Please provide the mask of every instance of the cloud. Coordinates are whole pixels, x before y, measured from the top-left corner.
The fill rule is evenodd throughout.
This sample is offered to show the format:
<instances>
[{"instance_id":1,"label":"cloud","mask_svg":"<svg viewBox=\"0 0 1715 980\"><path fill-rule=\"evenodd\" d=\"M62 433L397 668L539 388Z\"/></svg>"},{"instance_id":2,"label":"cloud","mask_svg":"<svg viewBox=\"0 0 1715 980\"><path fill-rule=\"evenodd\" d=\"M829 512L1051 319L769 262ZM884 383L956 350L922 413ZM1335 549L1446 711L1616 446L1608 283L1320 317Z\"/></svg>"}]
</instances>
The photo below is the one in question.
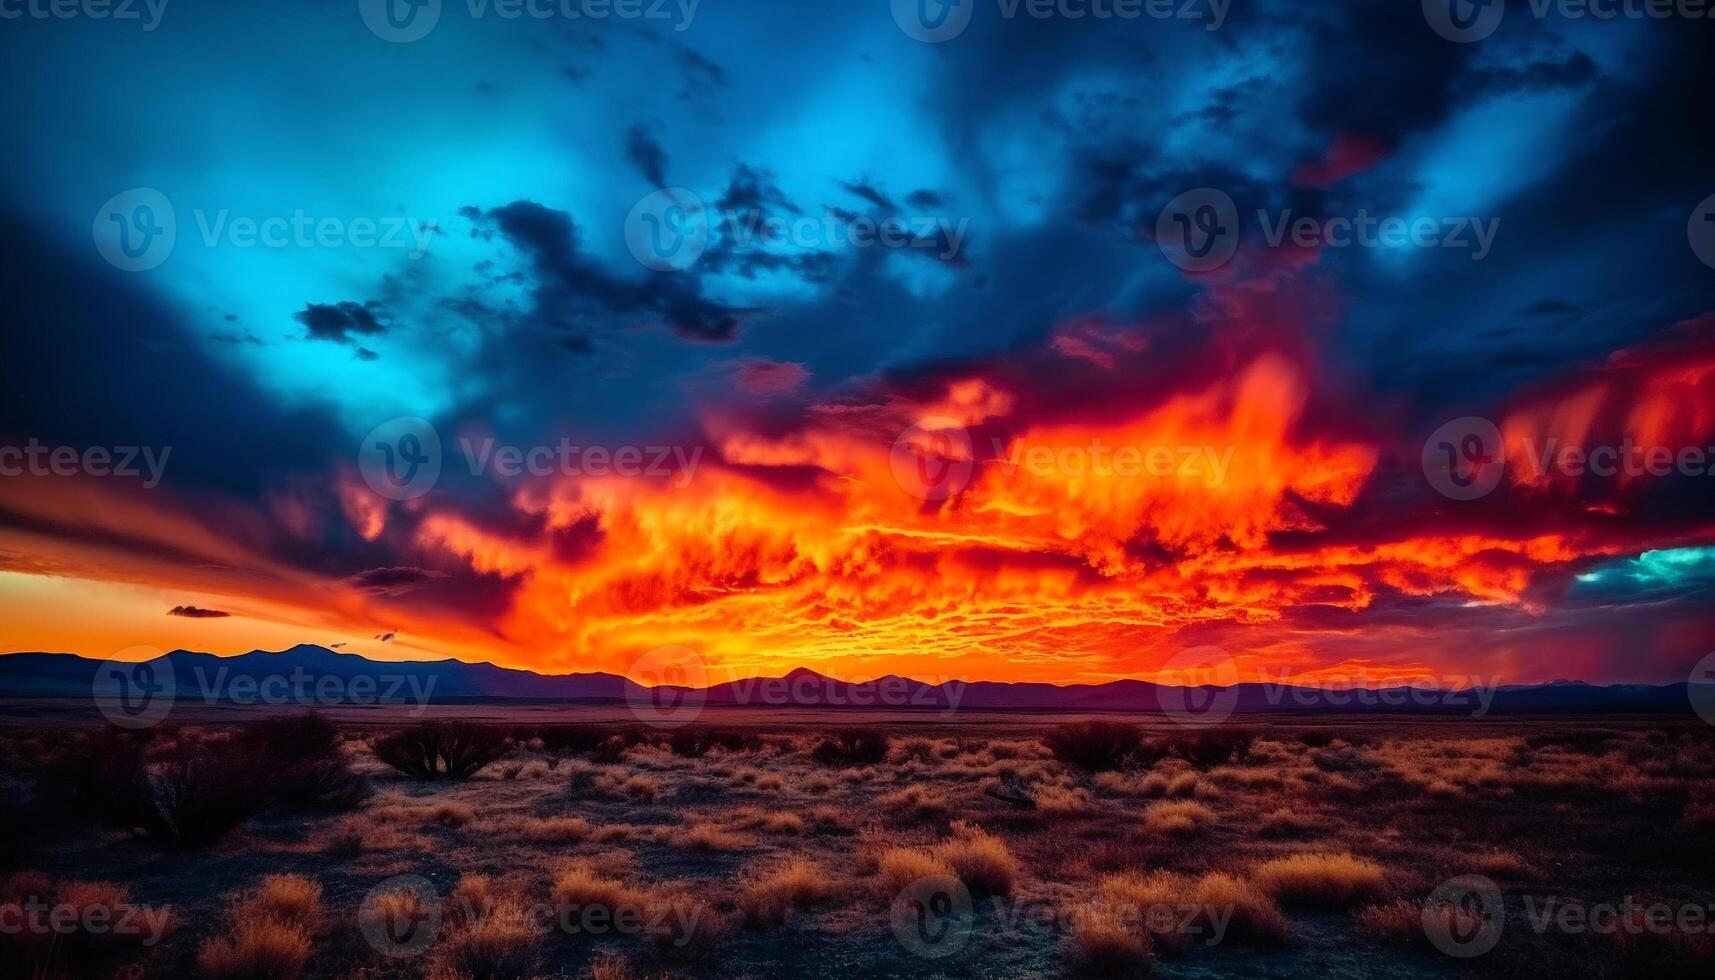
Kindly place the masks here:
<instances>
[{"instance_id":1,"label":"cloud","mask_svg":"<svg viewBox=\"0 0 1715 980\"><path fill-rule=\"evenodd\" d=\"M645 127L640 124L630 127L626 132L626 152L628 158L651 184L663 189L667 183L665 171L667 161L665 151Z\"/></svg>"},{"instance_id":2,"label":"cloud","mask_svg":"<svg viewBox=\"0 0 1715 980\"><path fill-rule=\"evenodd\" d=\"M409 566L393 566L368 569L351 576L348 580L353 586L363 591L375 594L397 595L436 580L447 578L446 573Z\"/></svg>"},{"instance_id":3,"label":"cloud","mask_svg":"<svg viewBox=\"0 0 1715 980\"><path fill-rule=\"evenodd\" d=\"M797 389L809 378L810 374L801 363L775 361L764 358L749 358L737 363L734 373L734 382L741 390L751 394L767 396L781 394Z\"/></svg>"},{"instance_id":4,"label":"cloud","mask_svg":"<svg viewBox=\"0 0 1715 980\"><path fill-rule=\"evenodd\" d=\"M355 339L351 334L372 335L383 333L386 329L377 318L378 304L372 302L363 304L347 301L333 304L307 304L304 310L293 314L293 318L306 327L310 339L330 340L339 343L354 343Z\"/></svg>"},{"instance_id":5,"label":"cloud","mask_svg":"<svg viewBox=\"0 0 1715 980\"><path fill-rule=\"evenodd\" d=\"M196 619L228 618L233 614L220 610L203 608L192 605L178 605L169 610L168 615Z\"/></svg>"}]
</instances>

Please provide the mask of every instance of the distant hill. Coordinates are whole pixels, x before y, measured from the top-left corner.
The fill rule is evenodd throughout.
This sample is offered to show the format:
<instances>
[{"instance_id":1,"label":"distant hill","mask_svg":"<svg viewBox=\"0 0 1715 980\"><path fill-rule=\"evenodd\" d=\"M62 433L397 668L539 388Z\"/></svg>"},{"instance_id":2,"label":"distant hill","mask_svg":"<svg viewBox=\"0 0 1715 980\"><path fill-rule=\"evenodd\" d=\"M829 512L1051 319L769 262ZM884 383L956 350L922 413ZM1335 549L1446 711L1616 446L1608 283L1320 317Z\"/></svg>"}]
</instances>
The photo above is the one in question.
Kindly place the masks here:
<instances>
[{"instance_id":1,"label":"distant hill","mask_svg":"<svg viewBox=\"0 0 1715 980\"><path fill-rule=\"evenodd\" d=\"M1479 713L1569 711L1652 712L1689 710L1686 684L1599 686L1569 681L1457 693L1405 687L1360 691L1249 683L1226 687L1179 688L1130 679L1094 685L957 681L934 685L894 675L862 683L843 682L800 667L783 677L739 679L702 689L663 687L650 691L612 673L545 674L463 661L379 661L314 645L300 645L279 652L259 651L227 657L178 649L150 662L158 672L169 666L179 697L222 703L305 703L513 701L613 703L642 697L669 702L689 696L711 706L802 707L896 710L1068 711L1158 712L1217 703L1242 713L1307 711ZM0 697L70 697L119 696L121 682L100 672L104 662L71 654L20 653L0 655Z\"/></svg>"}]
</instances>

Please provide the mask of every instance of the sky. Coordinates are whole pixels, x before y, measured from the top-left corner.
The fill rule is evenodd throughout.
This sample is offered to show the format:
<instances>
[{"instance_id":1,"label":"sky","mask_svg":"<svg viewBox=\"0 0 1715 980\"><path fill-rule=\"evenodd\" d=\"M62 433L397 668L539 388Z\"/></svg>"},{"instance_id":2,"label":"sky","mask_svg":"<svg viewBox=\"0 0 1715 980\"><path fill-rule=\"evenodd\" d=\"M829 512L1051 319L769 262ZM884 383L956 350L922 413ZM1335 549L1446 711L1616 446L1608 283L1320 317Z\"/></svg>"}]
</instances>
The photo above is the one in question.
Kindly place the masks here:
<instances>
[{"instance_id":1,"label":"sky","mask_svg":"<svg viewBox=\"0 0 1715 980\"><path fill-rule=\"evenodd\" d=\"M1448 37L1419 4L1266 0L1172 4L1184 17L1098 17L1082 4L671 2L445 0L419 9L360 0L135 2L119 18L0 2L0 277L0 649L135 659L151 648L235 653L311 642L387 660L453 657L556 672L629 669L661 647L688 647L715 672L1084 682L1168 678L1186 651L1218 646L1245 678L1342 676L1670 683L1715 647L1715 161L1709 19L1596 19L1513 3L1483 37Z\"/></svg>"}]
</instances>

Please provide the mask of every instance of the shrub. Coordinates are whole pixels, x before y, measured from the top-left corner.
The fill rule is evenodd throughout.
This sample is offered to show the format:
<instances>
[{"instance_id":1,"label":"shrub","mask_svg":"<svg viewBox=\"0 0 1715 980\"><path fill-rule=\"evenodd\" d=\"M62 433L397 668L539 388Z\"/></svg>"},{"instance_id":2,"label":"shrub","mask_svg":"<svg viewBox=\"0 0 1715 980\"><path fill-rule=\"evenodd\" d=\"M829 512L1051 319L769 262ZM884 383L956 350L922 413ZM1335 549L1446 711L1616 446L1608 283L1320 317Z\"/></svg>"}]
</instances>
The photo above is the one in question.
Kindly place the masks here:
<instances>
[{"instance_id":1,"label":"shrub","mask_svg":"<svg viewBox=\"0 0 1715 980\"><path fill-rule=\"evenodd\" d=\"M764 927L783 925L799 906L827 899L835 895L835 888L824 869L805 859L795 858L777 868L753 879L741 886L738 896L738 906L748 924Z\"/></svg>"},{"instance_id":2,"label":"shrub","mask_svg":"<svg viewBox=\"0 0 1715 980\"><path fill-rule=\"evenodd\" d=\"M820 741L811 752L811 757L816 761L826 765L849 766L875 764L885 760L891 745L890 737L878 730L861 728L839 729Z\"/></svg>"},{"instance_id":3,"label":"shrub","mask_svg":"<svg viewBox=\"0 0 1715 980\"><path fill-rule=\"evenodd\" d=\"M1243 759L1259 735L1256 731L1243 729L1209 729L1205 730L1182 732L1159 740L1155 743L1163 751L1169 751L1195 766L1204 770Z\"/></svg>"},{"instance_id":4,"label":"shrub","mask_svg":"<svg viewBox=\"0 0 1715 980\"><path fill-rule=\"evenodd\" d=\"M636 906L642 901L637 891L619 880L603 875L586 865L579 864L563 871L555 877L551 891L552 901L557 908L563 910L579 910L587 908L602 908L610 913L623 906Z\"/></svg>"},{"instance_id":5,"label":"shrub","mask_svg":"<svg viewBox=\"0 0 1715 980\"><path fill-rule=\"evenodd\" d=\"M1161 834L1182 835L1195 833L1215 820L1215 812L1201 803L1180 800L1157 803L1144 812L1144 825L1150 831Z\"/></svg>"},{"instance_id":6,"label":"shrub","mask_svg":"<svg viewBox=\"0 0 1715 980\"><path fill-rule=\"evenodd\" d=\"M1199 910L1217 909L1229 917L1225 938L1232 941L1261 945L1273 944L1284 939L1288 931L1287 920L1273 901L1248 883L1230 875L1217 873L1203 876L1195 887L1192 900Z\"/></svg>"},{"instance_id":7,"label":"shrub","mask_svg":"<svg viewBox=\"0 0 1715 980\"><path fill-rule=\"evenodd\" d=\"M672 844L688 852L698 853L703 852L734 851L742 849L746 843L744 839L708 824L696 823L672 833L669 839Z\"/></svg>"},{"instance_id":8,"label":"shrub","mask_svg":"<svg viewBox=\"0 0 1715 980\"><path fill-rule=\"evenodd\" d=\"M286 805L305 809L350 809L371 795L367 781L352 771L340 747L337 727L323 716L312 712L255 721L239 729L233 740L238 749L251 755L270 772L271 798Z\"/></svg>"},{"instance_id":9,"label":"shrub","mask_svg":"<svg viewBox=\"0 0 1715 980\"><path fill-rule=\"evenodd\" d=\"M959 823L954 825L954 836L934 849L934 857L952 868L957 877L974 893L1006 895L1011 893L1019 872L1019 864L1003 840L971 825Z\"/></svg>"},{"instance_id":10,"label":"shrub","mask_svg":"<svg viewBox=\"0 0 1715 980\"><path fill-rule=\"evenodd\" d=\"M139 769L124 776L121 818L158 842L172 847L197 848L215 843L240 824L265 810L270 802L270 774L261 759L241 746L228 743L183 743L172 748L161 762L139 765Z\"/></svg>"},{"instance_id":11,"label":"shrub","mask_svg":"<svg viewBox=\"0 0 1715 980\"><path fill-rule=\"evenodd\" d=\"M1385 880L1383 868L1372 862L1343 852L1317 852L1290 855L1265 862L1252 872L1251 883L1279 902L1340 908L1377 896L1383 891Z\"/></svg>"},{"instance_id":12,"label":"shrub","mask_svg":"<svg viewBox=\"0 0 1715 980\"><path fill-rule=\"evenodd\" d=\"M303 972L311 952L311 938L301 927L261 917L235 919L229 935L207 941L200 948L196 960L199 971L206 977L236 980L293 980Z\"/></svg>"},{"instance_id":13,"label":"shrub","mask_svg":"<svg viewBox=\"0 0 1715 980\"><path fill-rule=\"evenodd\" d=\"M718 748L727 752L756 752L763 746L759 736L745 731L693 726L674 731L668 739L668 747L676 755L683 757L702 757L712 749Z\"/></svg>"},{"instance_id":14,"label":"shrub","mask_svg":"<svg viewBox=\"0 0 1715 980\"><path fill-rule=\"evenodd\" d=\"M895 847L887 849L880 854L877 865L877 875L883 887L890 895L900 891L917 880L928 877L954 876L954 869L939 856L915 849Z\"/></svg>"},{"instance_id":15,"label":"shrub","mask_svg":"<svg viewBox=\"0 0 1715 980\"><path fill-rule=\"evenodd\" d=\"M907 822L940 820L947 816L950 808L946 799L942 795L918 785L911 785L902 789L877 797L874 805L885 817L894 816Z\"/></svg>"},{"instance_id":16,"label":"shrub","mask_svg":"<svg viewBox=\"0 0 1715 980\"><path fill-rule=\"evenodd\" d=\"M504 736L495 728L464 722L429 721L418 723L376 740L372 747L377 758L410 777L421 780L466 779L507 752L510 746Z\"/></svg>"},{"instance_id":17,"label":"shrub","mask_svg":"<svg viewBox=\"0 0 1715 980\"><path fill-rule=\"evenodd\" d=\"M436 803L425 813L425 822L453 828L462 827L470 823L476 816L474 808L462 802L448 800Z\"/></svg>"},{"instance_id":18,"label":"shrub","mask_svg":"<svg viewBox=\"0 0 1715 980\"><path fill-rule=\"evenodd\" d=\"M1316 829L1321 825L1313 818L1287 808L1280 808L1261 816L1258 826L1259 835L1271 837L1282 837L1306 834Z\"/></svg>"},{"instance_id":19,"label":"shrub","mask_svg":"<svg viewBox=\"0 0 1715 980\"><path fill-rule=\"evenodd\" d=\"M1042 738L1043 743L1058 761L1092 772L1108 771L1120 768L1136 758L1142 745L1141 731L1137 726L1125 723L1095 720L1059 725Z\"/></svg>"},{"instance_id":20,"label":"shrub","mask_svg":"<svg viewBox=\"0 0 1715 980\"><path fill-rule=\"evenodd\" d=\"M322 886L312 879L297 874L277 874L264 877L253 894L243 901L240 914L244 916L259 916L298 927L312 934L319 928L322 914Z\"/></svg>"},{"instance_id":21,"label":"shrub","mask_svg":"<svg viewBox=\"0 0 1715 980\"><path fill-rule=\"evenodd\" d=\"M539 933L528 909L517 901L501 901L486 914L464 923L437 946L431 976L467 977L479 980L521 980L535 975L539 957Z\"/></svg>"},{"instance_id":22,"label":"shrub","mask_svg":"<svg viewBox=\"0 0 1715 980\"><path fill-rule=\"evenodd\" d=\"M1097 976L1144 976L1150 973L1153 949L1149 935L1129 921L1123 910L1102 902L1091 902L1076 907L1070 917L1073 966L1077 972Z\"/></svg>"},{"instance_id":23,"label":"shrub","mask_svg":"<svg viewBox=\"0 0 1715 980\"><path fill-rule=\"evenodd\" d=\"M679 891L660 889L645 897L645 936L663 958L684 962L707 961L730 932L728 926L714 906L704 900Z\"/></svg>"},{"instance_id":24,"label":"shrub","mask_svg":"<svg viewBox=\"0 0 1715 980\"><path fill-rule=\"evenodd\" d=\"M634 775L627 780L621 788L624 794L631 799L638 802L654 802L660 794L660 782L653 777L645 775Z\"/></svg>"},{"instance_id":25,"label":"shrub","mask_svg":"<svg viewBox=\"0 0 1715 980\"><path fill-rule=\"evenodd\" d=\"M592 825L584 818L572 816L549 817L525 819L517 829L523 839L535 843L576 843L589 837L593 830Z\"/></svg>"}]
</instances>

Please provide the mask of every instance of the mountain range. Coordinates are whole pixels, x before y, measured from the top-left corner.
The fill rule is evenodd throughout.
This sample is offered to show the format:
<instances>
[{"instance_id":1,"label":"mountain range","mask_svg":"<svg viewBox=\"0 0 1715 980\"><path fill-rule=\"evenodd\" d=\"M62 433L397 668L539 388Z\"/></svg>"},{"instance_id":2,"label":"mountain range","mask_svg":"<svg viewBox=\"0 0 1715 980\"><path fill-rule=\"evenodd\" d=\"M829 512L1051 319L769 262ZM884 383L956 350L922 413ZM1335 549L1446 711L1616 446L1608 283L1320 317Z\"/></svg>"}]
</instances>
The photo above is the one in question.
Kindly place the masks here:
<instances>
[{"instance_id":1,"label":"mountain range","mask_svg":"<svg viewBox=\"0 0 1715 980\"><path fill-rule=\"evenodd\" d=\"M225 703L505 702L618 703L680 703L688 698L712 706L848 708L854 710L1106 711L1157 712L1220 706L1239 712L1411 711L1478 715L1494 712L1563 711L1685 711L1689 706L1687 684L1598 686L1572 680L1456 691L1404 686L1369 690L1245 683L1227 687L1182 688L1135 680L1069 685L985 681L932 684L892 675L861 683L844 682L801 667L782 677L747 678L699 688L665 686L647 689L611 672L553 674L452 660L386 662L306 644L287 649L228 656L177 650L149 662L154 677L172 676L178 697ZM63 653L0 654L0 697L84 697L121 694L123 682L99 660Z\"/></svg>"}]
</instances>

